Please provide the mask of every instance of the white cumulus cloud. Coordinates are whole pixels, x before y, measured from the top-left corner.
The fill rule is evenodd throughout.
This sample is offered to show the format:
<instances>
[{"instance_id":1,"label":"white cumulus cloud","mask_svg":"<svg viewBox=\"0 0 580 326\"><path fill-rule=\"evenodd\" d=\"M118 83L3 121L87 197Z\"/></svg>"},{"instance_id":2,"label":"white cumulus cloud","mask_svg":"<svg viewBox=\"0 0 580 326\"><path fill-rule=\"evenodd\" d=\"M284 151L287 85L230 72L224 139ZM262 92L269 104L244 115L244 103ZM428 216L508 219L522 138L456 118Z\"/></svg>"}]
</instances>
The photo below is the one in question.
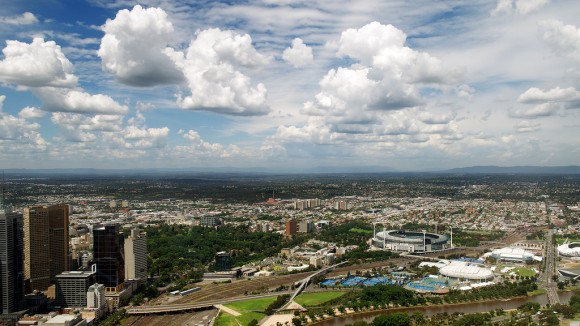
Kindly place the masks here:
<instances>
[{"instance_id":1,"label":"white cumulus cloud","mask_svg":"<svg viewBox=\"0 0 580 326\"><path fill-rule=\"evenodd\" d=\"M128 113L128 106L119 104L108 95L100 94L90 94L84 91L75 89L62 89L47 87L42 87L33 91L43 102L43 109L48 111L57 112L65 112L89 114L99 114L122 115Z\"/></svg>"},{"instance_id":2,"label":"white cumulus cloud","mask_svg":"<svg viewBox=\"0 0 580 326\"><path fill-rule=\"evenodd\" d=\"M28 120L37 119L43 118L46 114L46 112L38 108L34 107L25 107L18 114L20 118Z\"/></svg>"},{"instance_id":3,"label":"white cumulus cloud","mask_svg":"<svg viewBox=\"0 0 580 326\"><path fill-rule=\"evenodd\" d=\"M573 25L566 25L560 21L556 20L546 20L538 22L542 40L552 48L554 52L560 55L568 56L576 60L580 60L580 28Z\"/></svg>"},{"instance_id":4,"label":"white cumulus cloud","mask_svg":"<svg viewBox=\"0 0 580 326\"><path fill-rule=\"evenodd\" d=\"M513 118L528 118L526 119L534 118L547 117L557 115L561 108L561 104L555 103L544 103L533 106L535 107L522 109L510 110L509 115Z\"/></svg>"},{"instance_id":5,"label":"white cumulus cloud","mask_svg":"<svg viewBox=\"0 0 580 326\"><path fill-rule=\"evenodd\" d=\"M34 24L38 22L38 20L34 14L30 12L26 12L21 15L17 16L9 17L8 16L0 17L0 23L4 24L13 25L27 25Z\"/></svg>"},{"instance_id":6,"label":"white cumulus cloud","mask_svg":"<svg viewBox=\"0 0 580 326\"><path fill-rule=\"evenodd\" d=\"M580 99L580 93L574 87L564 88L556 87L552 89L545 91L535 87L532 87L518 97L518 102L525 103L532 103L555 102L564 102L578 100Z\"/></svg>"},{"instance_id":7,"label":"white cumulus cloud","mask_svg":"<svg viewBox=\"0 0 580 326\"><path fill-rule=\"evenodd\" d=\"M186 132L180 129L179 134L188 141L188 144L184 146L176 146L175 150L177 155L182 158L186 158L189 157L199 159L208 159L217 157L222 158L226 158L243 155L242 151L238 146L232 145L224 146L218 143L210 143L201 138L198 132L194 130L189 130Z\"/></svg>"},{"instance_id":8,"label":"white cumulus cloud","mask_svg":"<svg viewBox=\"0 0 580 326\"><path fill-rule=\"evenodd\" d=\"M331 69L321 81L321 92L315 96L315 100L305 103L305 111L325 111L335 115L344 114L345 110L351 111L370 110L394 110L412 107L419 105L423 102L420 92L422 86L437 87L455 82L458 78L458 71L451 69L445 69L440 60L426 53L417 51L405 46L406 36L402 31L391 25L383 25L377 22L372 22L358 29L349 29L343 32L338 43L337 55L354 59L360 61L348 67L341 67L337 69Z\"/></svg>"},{"instance_id":9,"label":"white cumulus cloud","mask_svg":"<svg viewBox=\"0 0 580 326\"><path fill-rule=\"evenodd\" d=\"M295 38L292 42L292 46L284 50L282 58L286 62L292 65L297 68L306 66L312 64L314 60L312 48L304 44L303 40L299 38Z\"/></svg>"},{"instance_id":10,"label":"white cumulus cloud","mask_svg":"<svg viewBox=\"0 0 580 326\"><path fill-rule=\"evenodd\" d=\"M20 155L28 153L38 153L47 149L48 143L42 136L40 132L40 124L36 123L32 123L23 118L14 116L0 111L0 149L5 159L7 155ZM2 96L0 96L0 105L3 99Z\"/></svg>"},{"instance_id":11,"label":"white cumulus cloud","mask_svg":"<svg viewBox=\"0 0 580 326\"><path fill-rule=\"evenodd\" d=\"M137 4L132 10L120 10L114 19L108 19L103 28L105 34L102 39L98 53L102 60L102 65L105 70L111 73L122 83L133 86L145 87L150 86L180 83L183 79L183 75L167 55L163 51L174 38L174 29L172 24L168 19L166 12L160 8L143 8Z\"/></svg>"},{"instance_id":12,"label":"white cumulus cloud","mask_svg":"<svg viewBox=\"0 0 580 326\"><path fill-rule=\"evenodd\" d=\"M73 66L63 53L58 45L52 41L45 41L41 38L34 38L30 44L12 40L6 41L6 46L2 51L4 55L4 59L0 61L0 81L17 84L22 86L37 87L45 86L62 87L74 87L79 79L73 73Z\"/></svg>"},{"instance_id":13,"label":"white cumulus cloud","mask_svg":"<svg viewBox=\"0 0 580 326\"><path fill-rule=\"evenodd\" d=\"M177 101L179 106L185 109L198 110L204 110L233 115L258 115L265 114L270 110L266 102L267 92L265 86L261 83L253 86L249 77L240 71L237 65L249 68L263 65L270 60L256 51L252 45L252 41L249 35L240 35L230 31L225 31L218 29L209 29L196 32L196 37L185 52L167 49L166 52L183 72L187 80L191 95L187 96L178 95Z\"/></svg>"}]
</instances>

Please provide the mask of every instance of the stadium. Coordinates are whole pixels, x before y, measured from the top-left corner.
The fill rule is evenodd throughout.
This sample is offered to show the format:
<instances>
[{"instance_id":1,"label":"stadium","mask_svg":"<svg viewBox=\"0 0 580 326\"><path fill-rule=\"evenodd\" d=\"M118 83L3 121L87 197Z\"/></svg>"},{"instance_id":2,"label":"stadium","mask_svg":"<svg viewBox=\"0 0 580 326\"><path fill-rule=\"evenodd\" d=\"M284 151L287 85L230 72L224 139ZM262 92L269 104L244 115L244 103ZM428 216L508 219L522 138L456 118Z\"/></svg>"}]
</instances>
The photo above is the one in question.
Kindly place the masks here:
<instances>
[{"instance_id":1,"label":"stadium","mask_svg":"<svg viewBox=\"0 0 580 326\"><path fill-rule=\"evenodd\" d=\"M574 242L572 243L568 243L558 246L558 252L561 256L570 257L580 257L580 243L578 242Z\"/></svg>"},{"instance_id":2,"label":"stadium","mask_svg":"<svg viewBox=\"0 0 580 326\"><path fill-rule=\"evenodd\" d=\"M387 231L377 232L372 239L372 245L376 248L402 252L419 253L423 253L446 249L449 248L448 243L448 236L440 234L416 231L394 230L389 230Z\"/></svg>"}]
</instances>

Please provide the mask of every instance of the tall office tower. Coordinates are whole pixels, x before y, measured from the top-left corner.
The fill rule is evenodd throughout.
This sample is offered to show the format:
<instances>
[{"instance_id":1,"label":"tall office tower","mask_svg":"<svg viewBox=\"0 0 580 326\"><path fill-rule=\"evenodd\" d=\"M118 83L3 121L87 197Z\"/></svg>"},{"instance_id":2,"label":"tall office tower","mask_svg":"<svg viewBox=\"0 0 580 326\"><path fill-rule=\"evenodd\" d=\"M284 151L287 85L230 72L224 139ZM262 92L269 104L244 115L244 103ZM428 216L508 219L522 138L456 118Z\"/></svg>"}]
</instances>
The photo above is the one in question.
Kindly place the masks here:
<instances>
[{"instance_id":1,"label":"tall office tower","mask_svg":"<svg viewBox=\"0 0 580 326\"><path fill-rule=\"evenodd\" d=\"M291 236L296 234L298 229L297 226L297 222L296 220L292 218L293 219L286 219L285 224L285 235L287 236Z\"/></svg>"},{"instance_id":2,"label":"tall office tower","mask_svg":"<svg viewBox=\"0 0 580 326\"><path fill-rule=\"evenodd\" d=\"M147 237L146 232L142 232L137 228L131 230L131 233L129 237L125 239L124 245L125 259L125 278L135 280L147 280Z\"/></svg>"},{"instance_id":3,"label":"tall office tower","mask_svg":"<svg viewBox=\"0 0 580 326\"><path fill-rule=\"evenodd\" d=\"M119 232L119 224L109 224L102 226L95 226L93 229L93 264L96 264L97 272L97 283L105 285L105 291L109 293L116 293L122 290L125 278L124 255L124 241L123 234Z\"/></svg>"},{"instance_id":4,"label":"tall office tower","mask_svg":"<svg viewBox=\"0 0 580 326\"><path fill-rule=\"evenodd\" d=\"M24 272L25 278L29 283L29 290L46 290L50 285L56 281L56 275L66 271L70 270L69 245L69 205L54 205L52 206L38 206L25 208L24 213Z\"/></svg>"},{"instance_id":5,"label":"tall office tower","mask_svg":"<svg viewBox=\"0 0 580 326\"><path fill-rule=\"evenodd\" d=\"M1 197L0 200L0 296L0 305L2 309L1 313L6 316L21 309L24 296L23 246L22 215L7 211L3 206Z\"/></svg>"}]
</instances>

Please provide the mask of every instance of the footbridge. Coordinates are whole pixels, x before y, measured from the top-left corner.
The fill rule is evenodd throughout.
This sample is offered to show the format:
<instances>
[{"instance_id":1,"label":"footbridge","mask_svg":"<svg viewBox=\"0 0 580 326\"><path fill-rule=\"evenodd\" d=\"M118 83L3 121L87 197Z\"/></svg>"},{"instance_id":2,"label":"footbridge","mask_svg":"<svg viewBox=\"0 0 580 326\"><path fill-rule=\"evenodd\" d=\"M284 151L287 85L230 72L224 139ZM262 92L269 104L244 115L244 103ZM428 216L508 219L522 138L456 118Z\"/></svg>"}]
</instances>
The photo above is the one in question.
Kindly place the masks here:
<instances>
[{"instance_id":1,"label":"footbridge","mask_svg":"<svg viewBox=\"0 0 580 326\"><path fill-rule=\"evenodd\" d=\"M324 268L312 274L300 281L299 280L300 285L296 289L287 303L281 308L278 310L284 310L291 309L288 307L295 306L299 306L294 300L309 284L312 279L316 277L327 273L333 270L337 267L347 262L340 262L342 263L335 264L331 266Z\"/></svg>"}]
</instances>

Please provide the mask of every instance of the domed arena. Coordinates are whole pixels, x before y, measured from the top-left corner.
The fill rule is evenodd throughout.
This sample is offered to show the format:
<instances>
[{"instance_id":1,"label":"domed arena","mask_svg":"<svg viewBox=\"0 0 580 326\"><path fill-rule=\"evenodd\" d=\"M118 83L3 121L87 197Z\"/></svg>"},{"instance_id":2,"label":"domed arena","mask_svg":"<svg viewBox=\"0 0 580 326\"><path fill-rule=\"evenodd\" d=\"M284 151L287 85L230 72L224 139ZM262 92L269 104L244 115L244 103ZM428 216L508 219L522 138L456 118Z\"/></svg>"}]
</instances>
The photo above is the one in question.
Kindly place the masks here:
<instances>
[{"instance_id":1,"label":"domed arena","mask_svg":"<svg viewBox=\"0 0 580 326\"><path fill-rule=\"evenodd\" d=\"M580 257L580 242L573 242L571 243L563 244L557 247L558 251L558 252L561 256L572 257Z\"/></svg>"}]
</instances>

